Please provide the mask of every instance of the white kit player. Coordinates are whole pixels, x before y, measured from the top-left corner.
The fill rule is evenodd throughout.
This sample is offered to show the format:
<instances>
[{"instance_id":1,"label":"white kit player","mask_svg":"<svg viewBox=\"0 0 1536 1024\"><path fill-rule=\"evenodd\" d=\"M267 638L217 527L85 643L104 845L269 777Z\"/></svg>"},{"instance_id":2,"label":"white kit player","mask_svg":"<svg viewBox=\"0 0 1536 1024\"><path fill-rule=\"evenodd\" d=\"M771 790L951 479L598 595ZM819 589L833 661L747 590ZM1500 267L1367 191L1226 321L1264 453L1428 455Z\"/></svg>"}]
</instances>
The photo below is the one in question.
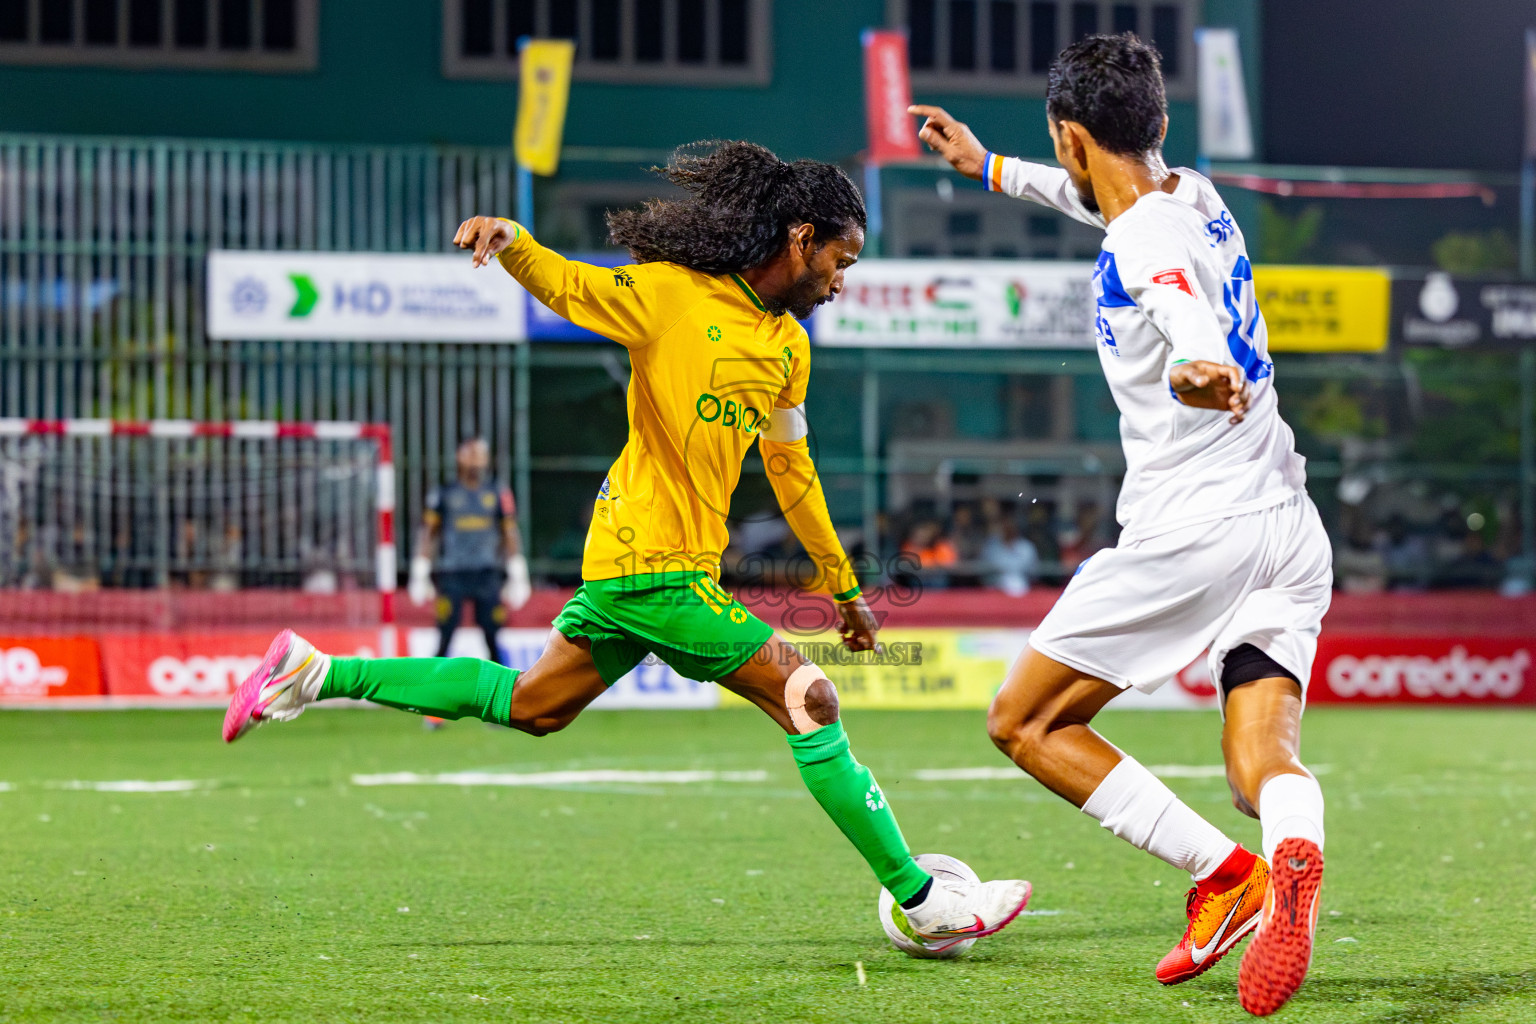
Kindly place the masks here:
<instances>
[{"instance_id":1,"label":"white kit player","mask_svg":"<svg viewBox=\"0 0 1536 1024\"><path fill-rule=\"evenodd\" d=\"M1299 727L1320 624L1331 598L1331 544L1304 489L1304 464L1278 411L1271 363L1242 235L1210 181L1188 168L1167 169L1160 152L1167 124L1164 86L1156 50L1128 35L1088 37L1060 53L1050 71L1046 113L1060 169L997 156L939 107L912 107L927 119L919 135L958 170L995 190L1042 204L1107 231L1094 274L1097 350L1118 407L1127 468L1116 514L1124 529L1117 547L1099 552L1078 571L1009 674L988 715L990 736L1020 767L1125 840L1191 874L1186 933L1155 970L1158 981L1173 985L1201 974L1253 931L1239 971L1239 1000L1251 1014L1272 1014L1302 985L1310 960L1323 864L1323 798L1317 782L1298 759ZM1097 711L1128 687L1155 690L1206 650L1224 702L1222 748L1234 804L1262 823L1264 859L1245 850L1179 800L1160 780L1089 727Z\"/></svg>"}]
</instances>

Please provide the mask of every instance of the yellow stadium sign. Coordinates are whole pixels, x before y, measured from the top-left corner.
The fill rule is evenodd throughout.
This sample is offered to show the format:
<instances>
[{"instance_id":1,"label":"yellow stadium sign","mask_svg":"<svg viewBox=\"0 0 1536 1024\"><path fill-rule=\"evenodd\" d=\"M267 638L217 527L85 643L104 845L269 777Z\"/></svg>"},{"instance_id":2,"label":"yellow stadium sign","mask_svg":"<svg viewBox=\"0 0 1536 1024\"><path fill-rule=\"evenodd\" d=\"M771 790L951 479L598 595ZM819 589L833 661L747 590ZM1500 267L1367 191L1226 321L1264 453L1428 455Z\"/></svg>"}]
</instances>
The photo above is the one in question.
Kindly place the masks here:
<instances>
[{"instance_id":1,"label":"yellow stadium sign","mask_svg":"<svg viewBox=\"0 0 1536 1024\"><path fill-rule=\"evenodd\" d=\"M1390 277L1385 271L1373 268L1346 268L1307 266L1255 266L1254 279L1259 306L1267 326L1269 349L1276 352L1379 352L1387 348L1390 316Z\"/></svg>"},{"instance_id":2,"label":"yellow stadium sign","mask_svg":"<svg viewBox=\"0 0 1536 1024\"><path fill-rule=\"evenodd\" d=\"M793 638L797 647L836 682L841 707L851 709L921 710L940 709L986 709L1027 641L1029 630L967 630L936 628L893 628L880 631L882 655L848 653L835 633ZM722 706L735 706L740 699L722 690Z\"/></svg>"},{"instance_id":3,"label":"yellow stadium sign","mask_svg":"<svg viewBox=\"0 0 1536 1024\"><path fill-rule=\"evenodd\" d=\"M520 51L520 82L518 111L514 140L515 156L519 164L540 175L554 175L558 166L568 101L574 45L570 40L541 40L529 40Z\"/></svg>"}]
</instances>

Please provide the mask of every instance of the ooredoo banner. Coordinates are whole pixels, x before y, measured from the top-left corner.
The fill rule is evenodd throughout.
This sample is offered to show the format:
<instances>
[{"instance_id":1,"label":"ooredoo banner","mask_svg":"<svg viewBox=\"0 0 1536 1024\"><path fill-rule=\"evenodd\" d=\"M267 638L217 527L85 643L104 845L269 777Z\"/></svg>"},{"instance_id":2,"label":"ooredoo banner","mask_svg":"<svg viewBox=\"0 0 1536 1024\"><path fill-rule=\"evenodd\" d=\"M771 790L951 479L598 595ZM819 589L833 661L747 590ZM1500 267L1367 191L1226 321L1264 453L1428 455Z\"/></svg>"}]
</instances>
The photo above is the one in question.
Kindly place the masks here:
<instances>
[{"instance_id":1,"label":"ooredoo banner","mask_svg":"<svg viewBox=\"0 0 1536 1024\"><path fill-rule=\"evenodd\" d=\"M242 680L260 664L274 635L269 632L228 632L107 635L100 638L101 660L106 676L106 692L115 697L164 699L169 702L210 703L225 701ZM307 631L305 637L330 654L371 657L378 655L379 635L375 629Z\"/></svg>"},{"instance_id":2,"label":"ooredoo banner","mask_svg":"<svg viewBox=\"0 0 1536 1024\"><path fill-rule=\"evenodd\" d=\"M99 647L94 640L82 637L0 637L0 701L22 701L64 697L93 697L104 693Z\"/></svg>"},{"instance_id":3,"label":"ooredoo banner","mask_svg":"<svg viewBox=\"0 0 1536 1024\"><path fill-rule=\"evenodd\" d=\"M1308 697L1310 703L1435 703L1496 705L1536 703L1536 679L1531 670L1536 642L1521 637L1419 637L1354 635L1325 635L1321 638Z\"/></svg>"}]
</instances>

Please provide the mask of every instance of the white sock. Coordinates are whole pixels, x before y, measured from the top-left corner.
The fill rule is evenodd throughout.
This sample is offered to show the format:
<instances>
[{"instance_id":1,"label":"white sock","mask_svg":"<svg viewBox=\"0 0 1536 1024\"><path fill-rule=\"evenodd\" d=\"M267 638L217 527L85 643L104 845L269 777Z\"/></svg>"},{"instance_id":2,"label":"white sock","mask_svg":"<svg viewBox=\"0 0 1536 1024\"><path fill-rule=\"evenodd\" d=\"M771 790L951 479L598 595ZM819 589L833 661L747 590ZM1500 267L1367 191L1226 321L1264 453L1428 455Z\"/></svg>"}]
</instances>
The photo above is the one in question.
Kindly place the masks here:
<instances>
[{"instance_id":1,"label":"white sock","mask_svg":"<svg viewBox=\"0 0 1536 1024\"><path fill-rule=\"evenodd\" d=\"M1197 883L1211 875L1238 845L1187 806L1160 780L1131 757L1125 757L1103 780L1081 809L1120 838L1178 868L1188 871Z\"/></svg>"},{"instance_id":2,"label":"white sock","mask_svg":"<svg viewBox=\"0 0 1536 1024\"><path fill-rule=\"evenodd\" d=\"M1314 777L1287 773L1275 776L1266 782L1259 792L1258 805L1263 835L1264 858L1272 863L1275 849L1282 839L1295 837L1312 841L1321 850L1324 843L1324 801L1319 784Z\"/></svg>"}]
</instances>

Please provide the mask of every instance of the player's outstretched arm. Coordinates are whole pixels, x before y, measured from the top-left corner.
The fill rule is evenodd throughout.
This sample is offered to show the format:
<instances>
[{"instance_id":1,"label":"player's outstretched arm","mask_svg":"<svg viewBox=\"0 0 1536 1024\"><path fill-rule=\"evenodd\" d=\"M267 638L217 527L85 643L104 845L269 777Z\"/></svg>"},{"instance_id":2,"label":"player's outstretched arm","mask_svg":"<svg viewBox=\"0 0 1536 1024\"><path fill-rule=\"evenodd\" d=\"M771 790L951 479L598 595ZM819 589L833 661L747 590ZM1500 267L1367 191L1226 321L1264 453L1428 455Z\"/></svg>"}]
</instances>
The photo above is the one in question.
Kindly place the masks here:
<instances>
[{"instance_id":1,"label":"player's outstretched arm","mask_svg":"<svg viewBox=\"0 0 1536 1024\"><path fill-rule=\"evenodd\" d=\"M968 126L958 121L940 106L914 105L908 108L908 113L926 118L918 133L920 139L945 159L961 174L974 180L982 180L986 159L988 152Z\"/></svg>"},{"instance_id":2,"label":"player's outstretched arm","mask_svg":"<svg viewBox=\"0 0 1536 1024\"><path fill-rule=\"evenodd\" d=\"M1083 223L1102 228L1106 225L1102 215L1086 207L1063 169L989 152L967 125L958 121L940 106L915 105L908 108L908 112L926 119L918 134L921 139L944 158L962 175L982 182L988 190L1001 192L1055 209Z\"/></svg>"},{"instance_id":3,"label":"player's outstretched arm","mask_svg":"<svg viewBox=\"0 0 1536 1024\"><path fill-rule=\"evenodd\" d=\"M480 268L494 258L535 298L570 322L631 348L643 346L656 336L662 303L658 300L652 278L655 266L599 267L569 259L538 243L522 225L503 218L475 216L462 223L454 237L454 244L473 251L473 265Z\"/></svg>"}]
</instances>

